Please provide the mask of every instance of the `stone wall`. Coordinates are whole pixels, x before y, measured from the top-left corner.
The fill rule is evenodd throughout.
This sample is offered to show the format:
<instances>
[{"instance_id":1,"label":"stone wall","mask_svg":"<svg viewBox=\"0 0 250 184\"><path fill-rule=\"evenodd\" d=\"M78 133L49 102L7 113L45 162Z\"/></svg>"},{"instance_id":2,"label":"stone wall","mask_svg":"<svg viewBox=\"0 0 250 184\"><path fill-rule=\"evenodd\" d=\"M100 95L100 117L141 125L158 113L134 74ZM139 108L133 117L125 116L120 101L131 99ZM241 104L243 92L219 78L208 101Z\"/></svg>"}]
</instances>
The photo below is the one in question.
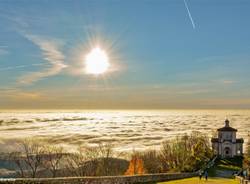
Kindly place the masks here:
<instances>
[{"instance_id":1,"label":"stone wall","mask_svg":"<svg viewBox=\"0 0 250 184\"><path fill-rule=\"evenodd\" d=\"M236 176L236 179L240 181L238 182L241 184L250 184L250 181L246 179L242 178L244 177Z\"/></svg>"},{"instance_id":2,"label":"stone wall","mask_svg":"<svg viewBox=\"0 0 250 184\"><path fill-rule=\"evenodd\" d=\"M0 179L0 184L119 184L150 183L154 183L164 181L174 180L179 179L197 176L197 173L163 173L161 174L150 174L131 176L114 176L92 177L77 177L55 178L37 178L33 179L31 178L9 179Z\"/></svg>"}]
</instances>

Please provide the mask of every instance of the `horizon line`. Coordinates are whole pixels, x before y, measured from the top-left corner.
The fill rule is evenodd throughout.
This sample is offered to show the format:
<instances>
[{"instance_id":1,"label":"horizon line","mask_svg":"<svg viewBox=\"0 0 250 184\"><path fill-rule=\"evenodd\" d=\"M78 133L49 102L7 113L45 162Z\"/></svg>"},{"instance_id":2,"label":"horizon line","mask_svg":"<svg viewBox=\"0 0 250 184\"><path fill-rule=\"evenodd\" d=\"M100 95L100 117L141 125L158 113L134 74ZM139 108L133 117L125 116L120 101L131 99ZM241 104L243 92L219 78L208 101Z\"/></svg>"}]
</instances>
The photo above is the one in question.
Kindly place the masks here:
<instances>
[{"instance_id":1,"label":"horizon line","mask_svg":"<svg viewBox=\"0 0 250 184\"><path fill-rule=\"evenodd\" d=\"M26 108L23 109L19 108L16 109L12 108L0 108L0 113L4 111L59 111L57 110L62 111L130 111L128 110L135 111L175 111L182 111L180 110L187 111L191 110L204 111L206 110L211 111L216 110L227 111L225 110L232 111L234 110L239 111L250 111L250 108L34 108L36 109Z\"/></svg>"}]
</instances>

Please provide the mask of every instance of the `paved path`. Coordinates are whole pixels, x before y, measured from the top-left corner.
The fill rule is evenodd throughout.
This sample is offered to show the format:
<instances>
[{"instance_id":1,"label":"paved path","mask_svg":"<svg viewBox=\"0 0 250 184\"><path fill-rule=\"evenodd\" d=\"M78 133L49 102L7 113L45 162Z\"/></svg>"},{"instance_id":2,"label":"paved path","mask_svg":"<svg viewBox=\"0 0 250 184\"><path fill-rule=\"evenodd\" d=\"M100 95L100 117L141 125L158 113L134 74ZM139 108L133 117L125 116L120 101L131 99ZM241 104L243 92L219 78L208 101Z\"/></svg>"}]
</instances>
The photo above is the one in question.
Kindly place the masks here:
<instances>
[{"instance_id":1,"label":"paved path","mask_svg":"<svg viewBox=\"0 0 250 184\"><path fill-rule=\"evenodd\" d=\"M232 178L233 174L235 171L225 170L216 170L216 176L219 177L228 178Z\"/></svg>"}]
</instances>

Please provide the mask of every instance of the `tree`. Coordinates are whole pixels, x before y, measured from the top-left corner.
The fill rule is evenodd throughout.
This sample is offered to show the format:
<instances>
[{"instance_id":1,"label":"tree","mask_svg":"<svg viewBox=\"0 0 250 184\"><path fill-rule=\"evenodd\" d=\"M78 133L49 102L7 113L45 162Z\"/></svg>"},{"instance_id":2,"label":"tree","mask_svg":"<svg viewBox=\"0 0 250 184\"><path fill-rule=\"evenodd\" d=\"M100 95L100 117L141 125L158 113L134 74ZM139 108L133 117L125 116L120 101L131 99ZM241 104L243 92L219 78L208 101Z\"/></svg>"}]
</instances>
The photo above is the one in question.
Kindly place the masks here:
<instances>
[{"instance_id":1,"label":"tree","mask_svg":"<svg viewBox=\"0 0 250 184\"><path fill-rule=\"evenodd\" d=\"M158 173L162 172L161 163L160 157L158 152L155 150L149 150L145 151L141 153L140 154L140 158L142 159L144 168L145 170L145 172L150 173Z\"/></svg>"},{"instance_id":2,"label":"tree","mask_svg":"<svg viewBox=\"0 0 250 184\"><path fill-rule=\"evenodd\" d=\"M98 166L98 175L103 175L105 176L112 175L111 170L112 172L112 157L114 157L113 145L111 144L99 144L98 149L99 153Z\"/></svg>"},{"instance_id":3,"label":"tree","mask_svg":"<svg viewBox=\"0 0 250 184\"><path fill-rule=\"evenodd\" d=\"M44 146L37 140L26 139L20 143L21 148L23 151L24 155L23 159L28 168L31 173L31 177L33 178L37 177L37 172L38 170L42 165L44 150Z\"/></svg>"},{"instance_id":4,"label":"tree","mask_svg":"<svg viewBox=\"0 0 250 184\"><path fill-rule=\"evenodd\" d=\"M70 175L77 176L85 176L86 174L86 172L84 168L83 168L85 161L86 163L86 158L84 154L83 149L80 145L78 149L75 153L69 154L67 155L66 160L66 166L67 173L70 173Z\"/></svg>"},{"instance_id":5,"label":"tree","mask_svg":"<svg viewBox=\"0 0 250 184\"><path fill-rule=\"evenodd\" d=\"M194 132L190 134L192 135L185 135L181 137L178 137L170 141L166 141L162 143L161 153L160 157L162 161L162 164L163 172L172 171L194 171L199 169L205 164L212 158L212 151L210 147L210 143L208 137L198 132Z\"/></svg>"},{"instance_id":6,"label":"tree","mask_svg":"<svg viewBox=\"0 0 250 184\"><path fill-rule=\"evenodd\" d=\"M248 135L248 141L246 146L246 150L244 156L244 168L248 169L249 176L250 174L250 135Z\"/></svg>"},{"instance_id":7,"label":"tree","mask_svg":"<svg viewBox=\"0 0 250 184\"><path fill-rule=\"evenodd\" d=\"M60 165L60 163L64 155L63 149L62 147L50 146L48 144L44 150L44 155L43 166L47 169L52 173L52 177L56 177L58 169L59 169Z\"/></svg>"},{"instance_id":8,"label":"tree","mask_svg":"<svg viewBox=\"0 0 250 184\"><path fill-rule=\"evenodd\" d=\"M99 146L92 147L84 146L79 146L77 152L68 155L67 158L67 162L66 167L69 173L73 174L75 176L96 176L105 175L104 173L108 171L109 168L105 168L107 164L106 165L107 161L105 159L104 161L102 156L107 156L104 158L109 158L111 154L112 151L108 149L108 150L105 151L105 149Z\"/></svg>"},{"instance_id":9,"label":"tree","mask_svg":"<svg viewBox=\"0 0 250 184\"><path fill-rule=\"evenodd\" d=\"M127 162L117 158L119 155L116 154L113 149L113 145L109 144L100 144L97 146L92 147L86 146L80 146L78 150L74 153L67 156L67 162L66 166L68 171L69 172L75 176L107 176L114 175L122 173L124 173L124 166L126 169L127 165Z\"/></svg>"},{"instance_id":10,"label":"tree","mask_svg":"<svg viewBox=\"0 0 250 184\"><path fill-rule=\"evenodd\" d=\"M13 162L11 161L13 161L18 168L20 170L18 171L17 172L19 176L19 177L24 178L25 176L24 169L25 171L25 165L23 160L22 153L20 152L13 152L9 153L9 161Z\"/></svg>"},{"instance_id":11,"label":"tree","mask_svg":"<svg viewBox=\"0 0 250 184\"><path fill-rule=\"evenodd\" d=\"M136 154L133 154L129 164L129 166L126 172L125 171L125 175L138 175L143 174L145 173L143 164L143 160L140 158L138 153L134 153Z\"/></svg>"}]
</instances>

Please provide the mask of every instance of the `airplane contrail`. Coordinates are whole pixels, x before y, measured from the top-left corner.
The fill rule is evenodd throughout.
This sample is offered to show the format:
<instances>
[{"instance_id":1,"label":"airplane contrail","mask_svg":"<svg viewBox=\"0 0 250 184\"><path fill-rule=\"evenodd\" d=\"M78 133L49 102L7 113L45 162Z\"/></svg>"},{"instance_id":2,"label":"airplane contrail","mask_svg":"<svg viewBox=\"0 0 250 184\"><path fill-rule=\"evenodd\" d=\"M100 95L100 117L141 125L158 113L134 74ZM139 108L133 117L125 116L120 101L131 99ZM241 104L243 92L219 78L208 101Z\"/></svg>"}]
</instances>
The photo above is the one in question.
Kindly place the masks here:
<instances>
[{"instance_id":1,"label":"airplane contrail","mask_svg":"<svg viewBox=\"0 0 250 184\"><path fill-rule=\"evenodd\" d=\"M191 14L188 6L186 0L183 0L188 13L191 23L192 23L193 29L195 29L195 23L194 22Z\"/></svg>"}]
</instances>

